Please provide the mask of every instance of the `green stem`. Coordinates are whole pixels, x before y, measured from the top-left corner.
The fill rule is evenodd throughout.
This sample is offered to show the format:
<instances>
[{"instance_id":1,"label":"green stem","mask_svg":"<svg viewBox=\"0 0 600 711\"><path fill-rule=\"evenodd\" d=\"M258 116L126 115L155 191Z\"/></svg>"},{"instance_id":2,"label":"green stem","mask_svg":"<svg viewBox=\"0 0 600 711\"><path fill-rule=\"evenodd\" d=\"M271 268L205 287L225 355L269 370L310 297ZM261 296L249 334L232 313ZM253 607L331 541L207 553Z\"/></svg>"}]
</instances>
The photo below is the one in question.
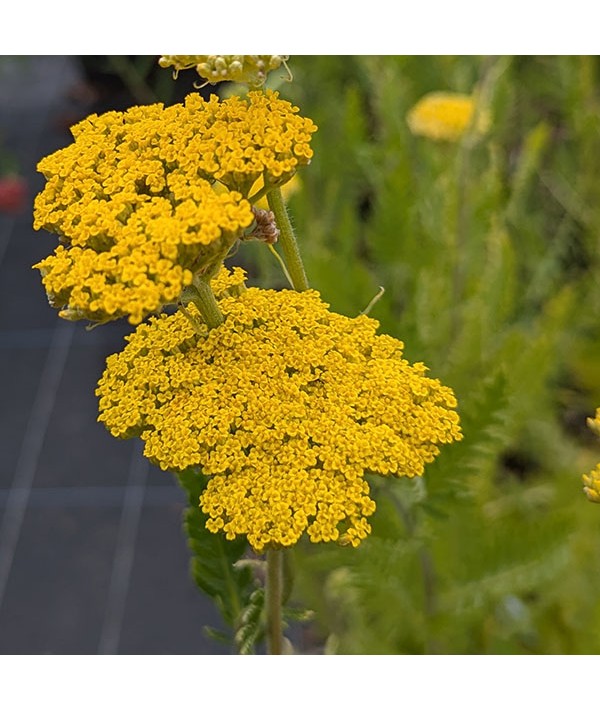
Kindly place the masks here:
<instances>
[{"instance_id":1,"label":"green stem","mask_svg":"<svg viewBox=\"0 0 600 711\"><path fill-rule=\"evenodd\" d=\"M283 550L268 550L266 554L267 569L265 587L266 633L268 654L281 655L283 644L282 611L283 581Z\"/></svg>"},{"instance_id":2,"label":"green stem","mask_svg":"<svg viewBox=\"0 0 600 711\"><path fill-rule=\"evenodd\" d=\"M288 271L292 280L294 287L297 291L303 291L309 289L309 286L306 274L292 226L290 221L280 188L276 187L267 194L267 198L270 209L274 213L276 222L280 232L279 241L282 247Z\"/></svg>"},{"instance_id":3,"label":"green stem","mask_svg":"<svg viewBox=\"0 0 600 711\"><path fill-rule=\"evenodd\" d=\"M216 328L224 322L224 317L220 309L210 285L209 281L202 278L196 278L192 286L186 287L184 299L186 303L192 302L196 305L209 329Z\"/></svg>"},{"instance_id":4,"label":"green stem","mask_svg":"<svg viewBox=\"0 0 600 711\"><path fill-rule=\"evenodd\" d=\"M467 256L466 249L468 242L469 223L470 219L469 184L471 173L471 162L473 153L479 139L477 132L477 124L482 113L490 110L493 94L497 81L507 68L510 61L508 57L490 57L485 62L482 71L482 75L476 95L477 99L475 112L470 126L462 140L458 152L456 173L457 177L456 188L456 217L454 239L451 250L454 255L454 263L452 281L452 293L455 306L452 312L452 337L456 338L459 328L460 315L458 305L463 302L465 282L467 274Z\"/></svg>"},{"instance_id":5,"label":"green stem","mask_svg":"<svg viewBox=\"0 0 600 711\"><path fill-rule=\"evenodd\" d=\"M291 287L294 288L294 284L286 266L285 262L278 253L272 244L267 244L270 251L275 257L278 261Z\"/></svg>"},{"instance_id":6,"label":"green stem","mask_svg":"<svg viewBox=\"0 0 600 711\"><path fill-rule=\"evenodd\" d=\"M468 193L468 181L470 173L471 153L475 143L469 135L460 145L457 158L456 203L456 220L451 253L454 259L452 278L452 302L454 306L452 313L452 337L457 338L460 323L460 306L462 302L465 273L465 249L469 218L467 197Z\"/></svg>"},{"instance_id":7,"label":"green stem","mask_svg":"<svg viewBox=\"0 0 600 711\"><path fill-rule=\"evenodd\" d=\"M260 199L267 195L268 192L272 189L270 185L265 185L251 196L248 197L248 201L253 205L257 203Z\"/></svg>"}]
</instances>

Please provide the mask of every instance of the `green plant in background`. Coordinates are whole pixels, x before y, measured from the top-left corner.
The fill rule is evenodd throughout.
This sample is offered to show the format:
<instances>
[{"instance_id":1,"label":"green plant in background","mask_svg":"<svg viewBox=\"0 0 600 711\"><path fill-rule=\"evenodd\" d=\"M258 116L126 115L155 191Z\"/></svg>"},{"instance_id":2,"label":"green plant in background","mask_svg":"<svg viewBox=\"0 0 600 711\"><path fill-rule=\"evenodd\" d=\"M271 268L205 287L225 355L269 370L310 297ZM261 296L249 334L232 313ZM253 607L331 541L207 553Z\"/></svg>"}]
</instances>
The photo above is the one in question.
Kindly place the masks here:
<instances>
[{"instance_id":1,"label":"green plant in background","mask_svg":"<svg viewBox=\"0 0 600 711\"><path fill-rule=\"evenodd\" d=\"M427 375L422 361L412 365L403 356L403 342L376 332L379 324L365 313L344 315L333 312L310 285L281 190L312 157L311 138L317 127L296 108L269 89L221 99L190 94L184 104L139 106L85 119L72 129L75 142L39 162L48 183L35 201L35 226L58 234L60 243L55 252L37 265L51 303L63 318L103 323L125 316L134 327L122 352L109 357L97 390L101 420L115 437L141 437L145 456L165 470L177 472L191 504L185 526L194 555L193 573L197 584L217 602L239 652L251 652L264 635L269 653L284 652L283 618L295 613L282 608L291 591L289 551L298 544L336 542L352 551L368 537L377 500L401 502L387 482L392 478L418 479L439 454L441 445L462 440L453 390ZM246 287L244 271L222 266L242 241L269 247L294 290ZM262 84L266 70L281 63L282 57L208 58L219 76ZM207 57L169 57L162 64L204 69ZM455 297L464 286L456 263L453 270ZM424 572L432 560L423 549L421 560ZM348 250L340 255L339 265L352 258ZM455 247L466 237L462 222ZM266 196L269 211L256 206Z\"/></svg>"},{"instance_id":2,"label":"green plant in background","mask_svg":"<svg viewBox=\"0 0 600 711\"><path fill-rule=\"evenodd\" d=\"M286 605L286 618L302 617L304 607L314 610L313 644L338 653L591 653L599 652L600 518L581 494L581 471L589 499L597 496L598 444L584 426L600 397L600 270L600 179L596 158L600 136L599 63L594 57L295 57L291 85L273 71L264 86L280 89L320 126L310 142L316 152L300 186L288 195L294 225L301 237L303 268L281 269L281 259L294 263L294 240L276 260L291 227L274 190L269 195L277 226L261 201L269 186L259 176L240 201L229 187L213 183L211 190L238 211L238 223L199 251L218 257L241 238L245 247L237 254L253 283L283 289L291 278L304 289L306 275L334 311L352 318L370 309L390 336L403 339L408 361L423 361L457 393L464 437L429 464L426 478L369 478L377 510L369 518L370 534L357 549L298 541L284 562L283 588L270 578L287 601L293 576L295 609ZM246 540L207 531L208 515L197 505L208 481L190 467L178 475L191 501L186 517L196 583L218 603L240 652L252 651L264 633L264 563L256 556L245 557ZM161 286L183 285L177 327L185 338L168 360L177 368L200 337L194 292L181 279ZM244 293L240 274L213 276L219 309ZM83 298L76 279L68 291L55 290L55 299ZM426 123L437 122L434 136L416 126L414 116L425 110ZM179 247L173 267L190 268L190 253ZM220 92L224 97L244 90L231 84ZM167 100L171 85L151 91ZM148 58L120 58L133 66ZM110 262L111 274L125 266ZM244 215L246 198L254 210Z\"/></svg>"},{"instance_id":3,"label":"green plant in background","mask_svg":"<svg viewBox=\"0 0 600 711\"><path fill-rule=\"evenodd\" d=\"M313 608L328 649L344 653L597 653L599 649L600 519L581 495L581 474L597 460L597 441L589 438L584 424L600 394L600 354L599 203L600 177L594 156L600 144L598 61L589 57L298 57L289 93L319 123L314 159L301 191L289 198L298 230L304 237L305 264L315 286L337 311L359 313L382 285L386 293L372 309L385 331L404 340L409 360L423 360L458 394L464 440L441 453L423 479L381 485L371 535L357 551L299 547L297 586L304 603ZM476 130L476 119L458 142L438 142L411 133L408 116L421 97L440 90L478 97L479 114L490 118L486 134ZM273 266L261 263L261 278L279 279Z\"/></svg>"}]
</instances>

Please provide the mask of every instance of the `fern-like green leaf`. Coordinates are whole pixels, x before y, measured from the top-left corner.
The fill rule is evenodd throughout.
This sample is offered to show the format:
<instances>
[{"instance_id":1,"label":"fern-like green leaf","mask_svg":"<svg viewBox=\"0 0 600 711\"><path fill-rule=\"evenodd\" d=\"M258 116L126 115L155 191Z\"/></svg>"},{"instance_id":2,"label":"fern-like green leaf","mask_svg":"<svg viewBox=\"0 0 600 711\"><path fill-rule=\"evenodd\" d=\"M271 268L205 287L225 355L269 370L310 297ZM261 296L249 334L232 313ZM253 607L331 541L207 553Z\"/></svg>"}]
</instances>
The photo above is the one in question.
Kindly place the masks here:
<instances>
[{"instance_id":1,"label":"fern-like green leaf","mask_svg":"<svg viewBox=\"0 0 600 711\"><path fill-rule=\"evenodd\" d=\"M239 625L235 637L235 642L240 654L253 654L256 645L264 638L265 631L264 618L264 610L265 598L264 589L260 588L255 590L251 595L247 605L240 616Z\"/></svg>"},{"instance_id":2,"label":"fern-like green leaf","mask_svg":"<svg viewBox=\"0 0 600 711\"><path fill-rule=\"evenodd\" d=\"M467 475L474 474L480 475L492 469L509 436L509 425L506 418L508 408L507 379L502 368L498 369L481 382L476 392L467 401L462 401L461 418L463 433L463 440L443 450L437 460L428 467L425 479L429 498L423 502L430 508L437 508L436 503L445 504L448 497L455 497L468 486Z\"/></svg>"},{"instance_id":3,"label":"fern-like green leaf","mask_svg":"<svg viewBox=\"0 0 600 711\"><path fill-rule=\"evenodd\" d=\"M245 539L228 540L220 533L211 533L206 527L206 518L199 506L199 499L207 481L206 477L194 469L188 469L178 475L179 481L187 493L190 505L184 515L184 529L188 537L188 543L193 555L191 565L192 576L198 587L215 601L226 623L236 630L244 608L248 605L254 588L252 572L248 566L235 565L245 553L247 545Z\"/></svg>"},{"instance_id":4,"label":"fern-like green leaf","mask_svg":"<svg viewBox=\"0 0 600 711\"><path fill-rule=\"evenodd\" d=\"M490 601L499 600L505 596L526 593L551 582L569 565L570 552L568 543L562 543L548 551L541 558L525 562L520 562L485 575L481 578L454 587L443 596L442 603L443 607L456 615L463 614L470 609L481 607Z\"/></svg>"}]
</instances>

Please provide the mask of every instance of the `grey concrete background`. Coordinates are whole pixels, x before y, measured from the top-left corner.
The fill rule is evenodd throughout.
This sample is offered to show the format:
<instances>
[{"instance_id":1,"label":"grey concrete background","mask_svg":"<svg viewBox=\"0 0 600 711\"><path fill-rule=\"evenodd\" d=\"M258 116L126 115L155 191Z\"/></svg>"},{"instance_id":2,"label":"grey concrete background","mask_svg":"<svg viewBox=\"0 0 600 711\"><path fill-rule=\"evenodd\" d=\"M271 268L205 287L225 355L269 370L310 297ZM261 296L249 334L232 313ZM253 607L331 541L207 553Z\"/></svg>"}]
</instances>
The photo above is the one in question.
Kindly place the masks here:
<instances>
[{"instance_id":1,"label":"grey concrete background","mask_svg":"<svg viewBox=\"0 0 600 711\"><path fill-rule=\"evenodd\" d=\"M86 333L84 323L69 324L59 319L47 302L38 272L30 266L55 249L55 237L32 229L32 203L44 180L34 169L39 159L70 142L67 125L87 114L71 98L81 76L76 60L68 57L0 57L0 138L2 151L11 153L29 185L28 205L16 216L0 214L0 654L201 654L228 653L225 647L204 637L203 625L220 625L213 603L195 588L188 574L189 555L180 525L185 499L171 476L147 464L136 442L114 440L97 421L97 405L94 390L107 355L120 349L129 325L115 322Z\"/></svg>"}]
</instances>

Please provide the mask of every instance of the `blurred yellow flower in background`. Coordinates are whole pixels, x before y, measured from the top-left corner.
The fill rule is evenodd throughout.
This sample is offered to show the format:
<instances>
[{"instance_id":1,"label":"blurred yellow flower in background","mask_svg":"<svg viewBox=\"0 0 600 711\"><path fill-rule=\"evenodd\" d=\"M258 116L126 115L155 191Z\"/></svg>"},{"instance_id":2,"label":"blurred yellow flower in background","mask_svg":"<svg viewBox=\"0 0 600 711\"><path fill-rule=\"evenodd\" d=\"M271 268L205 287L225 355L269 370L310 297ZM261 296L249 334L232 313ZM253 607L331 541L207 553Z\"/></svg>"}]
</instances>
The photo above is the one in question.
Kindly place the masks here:
<instances>
[{"instance_id":1,"label":"blurred yellow flower in background","mask_svg":"<svg viewBox=\"0 0 600 711\"><path fill-rule=\"evenodd\" d=\"M470 127L474 117L476 122L473 130L481 134L486 133L489 128L490 122L489 112L484 111L475 116L476 102L472 95L449 92L432 92L422 97L407 114L407 124L414 135L423 136L434 140L454 142L458 141Z\"/></svg>"}]
</instances>

